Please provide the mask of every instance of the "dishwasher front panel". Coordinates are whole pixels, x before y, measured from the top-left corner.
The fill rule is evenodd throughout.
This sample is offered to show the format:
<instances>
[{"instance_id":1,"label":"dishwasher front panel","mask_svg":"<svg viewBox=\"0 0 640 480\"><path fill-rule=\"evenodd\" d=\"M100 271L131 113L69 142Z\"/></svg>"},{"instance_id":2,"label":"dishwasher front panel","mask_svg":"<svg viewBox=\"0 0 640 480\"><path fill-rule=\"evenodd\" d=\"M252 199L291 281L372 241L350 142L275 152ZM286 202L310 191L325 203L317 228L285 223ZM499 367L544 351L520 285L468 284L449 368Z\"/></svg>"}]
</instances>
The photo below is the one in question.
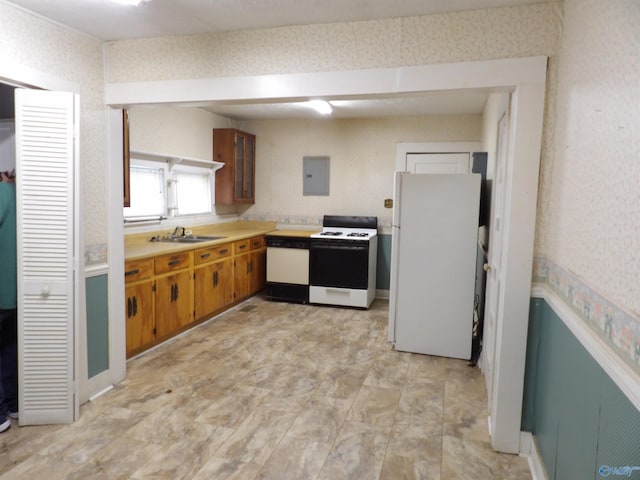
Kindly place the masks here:
<instances>
[{"instance_id":1,"label":"dishwasher front panel","mask_svg":"<svg viewBox=\"0 0 640 480\"><path fill-rule=\"evenodd\" d=\"M293 248L267 247L267 267L266 278L267 282L304 285L309 285L309 249Z\"/></svg>"}]
</instances>

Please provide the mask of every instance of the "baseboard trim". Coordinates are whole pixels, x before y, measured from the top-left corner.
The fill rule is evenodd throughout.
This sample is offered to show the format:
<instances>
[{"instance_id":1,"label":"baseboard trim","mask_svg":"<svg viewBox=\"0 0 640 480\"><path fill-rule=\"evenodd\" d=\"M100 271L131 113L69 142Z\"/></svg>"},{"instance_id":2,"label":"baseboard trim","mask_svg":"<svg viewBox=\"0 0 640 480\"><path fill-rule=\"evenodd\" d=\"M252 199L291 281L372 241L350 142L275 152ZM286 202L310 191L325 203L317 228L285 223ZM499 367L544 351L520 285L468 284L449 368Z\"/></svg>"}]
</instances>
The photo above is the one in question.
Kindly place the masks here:
<instances>
[{"instance_id":1,"label":"baseboard trim","mask_svg":"<svg viewBox=\"0 0 640 480\"><path fill-rule=\"evenodd\" d=\"M84 404L85 402L93 400L112 388L113 388L113 381L111 373L109 369L107 369L86 380L83 384L80 390L80 404Z\"/></svg>"},{"instance_id":2,"label":"baseboard trim","mask_svg":"<svg viewBox=\"0 0 640 480\"><path fill-rule=\"evenodd\" d=\"M535 437L529 432L521 432L521 450L520 455L527 457L532 480L549 480L549 478L542 460Z\"/></svg>"},{"instance_id":3,"label":"baseboard trim","mask_svg":"<svg viewBox=\"0 0 640 480\"><path fill-rule=\"evenodd\" d=\"M389 300L389 290L385 290L377 289L376 292L375 297L376 299L385 300Z\"/></svg>"}]
</instances>

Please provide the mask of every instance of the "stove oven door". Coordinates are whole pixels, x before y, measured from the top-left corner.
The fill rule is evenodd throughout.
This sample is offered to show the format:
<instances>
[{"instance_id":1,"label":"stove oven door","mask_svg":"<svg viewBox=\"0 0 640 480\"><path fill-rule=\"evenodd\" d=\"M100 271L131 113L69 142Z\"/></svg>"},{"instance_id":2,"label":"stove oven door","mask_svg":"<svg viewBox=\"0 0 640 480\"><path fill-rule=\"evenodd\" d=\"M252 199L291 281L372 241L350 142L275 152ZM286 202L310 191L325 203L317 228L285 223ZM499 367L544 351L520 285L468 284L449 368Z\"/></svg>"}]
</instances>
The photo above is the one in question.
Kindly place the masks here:
<instances>
[{"instance_id":1,"label":"stove oven door","mask_svg":"<svg viewBox=\"0 0 640 480\"><path fill-rule=\"evenodd\" d=\"M315 286L330 287L350 289L368 289L369 241L328 239L312 239L310 246L310 285Z\"/></svg>"}]
</instances>

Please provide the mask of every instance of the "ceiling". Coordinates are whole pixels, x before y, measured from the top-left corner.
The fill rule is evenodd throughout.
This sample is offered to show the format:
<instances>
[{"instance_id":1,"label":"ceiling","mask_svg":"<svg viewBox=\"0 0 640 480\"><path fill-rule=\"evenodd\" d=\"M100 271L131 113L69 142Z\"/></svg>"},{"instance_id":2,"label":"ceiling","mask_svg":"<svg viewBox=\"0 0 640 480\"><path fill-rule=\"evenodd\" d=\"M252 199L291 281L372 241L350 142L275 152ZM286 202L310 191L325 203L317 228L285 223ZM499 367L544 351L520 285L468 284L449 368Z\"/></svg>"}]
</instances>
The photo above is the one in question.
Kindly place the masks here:
<instances>
[{"instance_id":1,"label":"ceiling","mask_svg":"<svg viewBox=\"0 0 640 480\"><path fill-rule=\"evenodd\" d=\"M242 120L249 119L293 119L316 118L352 118L421 115L457 115L478 114L482 113L489 91L475 91L399 94L361 98L344 98L328 99L332 107L332 113L328 116L322 115L311 108L306 100L290 102L266 103L224 102L200 106L205 110L234 119Z\"/></svg>"},{"instance_id":2,"label":"ceiling","mask_svg":"<svg viewBox=\"0 0 640 480\"><path fill-rule=\"evenodd\" d=\"M311 24L332 23L413 16L454 11L479 9L503 6L538 3L542 0L145 0L137 7L121 4L111 0L6 0L11 3L84 33L103 40L199 34L225 31L255 29Z\"/></svg>"},{"instance_id":3,"label":"ceiling","mask_svg":"<svg viewBox=\"0 0 640 480\"><path fill-rule=\"evenodd\" d=\"M446 12L535 3L541 0L217 0L145 0L137 7L120 4L110 0L4 0L10 3L83 33L105 41L137 38L200 34L236 30L255 29L310 24L347 22L421 15ZM481 114L488 92L463 92L452 94L440 94L400 95L362 99L341 99L334 103L332 118L402 115ZM298 118L319 117L317 113L300 103L242 104L201 105L212 112L239 119L266 118Z\"/></svg>"}]
</instances>

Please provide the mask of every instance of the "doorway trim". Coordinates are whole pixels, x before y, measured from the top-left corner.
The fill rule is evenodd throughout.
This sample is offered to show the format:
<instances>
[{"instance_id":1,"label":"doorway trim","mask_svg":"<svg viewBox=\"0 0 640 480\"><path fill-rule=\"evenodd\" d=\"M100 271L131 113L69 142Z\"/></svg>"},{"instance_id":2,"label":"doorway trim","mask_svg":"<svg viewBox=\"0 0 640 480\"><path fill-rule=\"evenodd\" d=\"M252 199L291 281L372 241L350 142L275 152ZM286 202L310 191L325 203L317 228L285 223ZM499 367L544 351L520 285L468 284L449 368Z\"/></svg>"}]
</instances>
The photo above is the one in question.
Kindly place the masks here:
<instances>
[{"instance_id":1,"label":"doorway trim","mask_svg":"<svg viewBox=\"0 0 640 480\"><path fill-rule=\"evenodd\" d=\"M520 452L520 426L533 250L547 67L547 56L363 70L212 78L185 80L109 83L105 85L105 103L115 108L166 103L196 106L211 102L232 101L251 102L262 101L281 102L298 98L341 96L365 96L425 92L447 92L465 90L512 91L513 105L510 130L514 144L508 161L511 174L510 191L518 193L518 201L508 207L505 219L510 225L506 235L507 241L505 271L509 293L505 292L504 316L509 320L507 331L498 341L504 343L499 359L502 369L497 381L501 386L496 390L499 399L491 442L496 450L513 453ZM113 143L115 137L110 135L110 152L119 147ZM120 283L119 290L124 291L124 278L113 279ZM112 156L111 166L118 166L118 157ZM111 134L117 123L110 121ZM109 252L119 250L110 243ZM117 212L112 212L113 222L118 218Z\"/></svg>"},{"instance_id":2,"label":"doorway trim","mask_svg":"<svg viewBox=\"0 0 640 480\"><path fill-rule=\"evenodd\" d=\"M481 151L482 147L482 142L398 142L396 149L396 156L395 171L406 171L407 157L408 154L431 153L470 153Z\"/></svg>"}]
</instances>

